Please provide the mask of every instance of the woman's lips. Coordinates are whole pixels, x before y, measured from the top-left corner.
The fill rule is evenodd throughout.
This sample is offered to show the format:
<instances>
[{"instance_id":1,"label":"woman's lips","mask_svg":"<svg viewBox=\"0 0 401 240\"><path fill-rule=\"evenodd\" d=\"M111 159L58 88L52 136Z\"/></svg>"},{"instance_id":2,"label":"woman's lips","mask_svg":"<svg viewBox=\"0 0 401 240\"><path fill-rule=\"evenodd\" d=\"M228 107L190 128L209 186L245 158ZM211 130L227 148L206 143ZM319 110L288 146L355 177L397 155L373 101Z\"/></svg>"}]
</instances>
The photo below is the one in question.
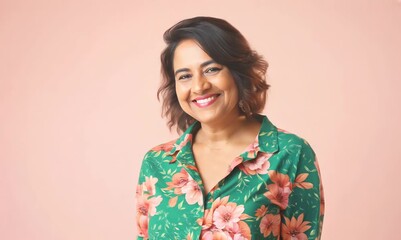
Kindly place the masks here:
<instances>
[{"instance_id":1,"label":"woman's lips","mask_svg":"<svg viewBox=\"0 0 401 240\"><path fill-rule=\"evenodd\" d=\"M204 97L200 97L193 100L192 102L197 106L201 108L204 108L209 106L213 104L217 99L220 95L221 94L212 94L214 95L209 95Z\"/></svg>"}]
</instances>

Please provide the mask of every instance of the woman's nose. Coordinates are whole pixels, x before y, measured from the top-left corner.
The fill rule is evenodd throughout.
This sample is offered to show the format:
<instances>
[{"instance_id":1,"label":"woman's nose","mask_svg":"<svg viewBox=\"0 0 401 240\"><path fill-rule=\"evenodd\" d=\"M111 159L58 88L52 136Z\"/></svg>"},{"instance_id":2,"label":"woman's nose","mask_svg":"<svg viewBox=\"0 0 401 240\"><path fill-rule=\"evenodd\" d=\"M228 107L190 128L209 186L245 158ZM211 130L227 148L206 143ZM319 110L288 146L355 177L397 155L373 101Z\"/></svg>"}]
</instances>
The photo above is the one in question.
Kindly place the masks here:
<instances>
[{"instance_id":1,"label":"woman's nose","mask_svg":"<svg viewBox=\"0 0 401 240\"><path fill-rule=\"evenodd\" d=\"M202 93L209 89L211 86L211 84L207 78L207 77L202 74L198 74L198 75L193 77L192 86L192 91L196 93Z\"/></svg>"}]
</instances>

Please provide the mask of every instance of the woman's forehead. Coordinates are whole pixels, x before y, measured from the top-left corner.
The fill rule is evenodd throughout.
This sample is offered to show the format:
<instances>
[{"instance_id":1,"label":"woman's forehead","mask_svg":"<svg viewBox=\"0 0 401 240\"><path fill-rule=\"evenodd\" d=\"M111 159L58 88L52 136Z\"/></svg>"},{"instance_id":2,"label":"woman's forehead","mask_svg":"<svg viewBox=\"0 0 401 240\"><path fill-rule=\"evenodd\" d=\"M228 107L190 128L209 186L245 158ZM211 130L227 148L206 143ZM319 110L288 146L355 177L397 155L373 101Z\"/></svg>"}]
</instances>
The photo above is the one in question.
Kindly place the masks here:
<instances>
[{"instance_id":1,"label":"woman's forehead","mask_svg":"<svg viewBox=\"0 0 401 240\"><path fill-rule=\"evenodd\" d=\"M204 63L207 61L214 60L200 47L199 43L194 40L190 39L185 39L187 40L182 40L178 45L175 50L173 58L173 67L174 69L181 68L199 67Z\"/></svg>"}]
</instances>

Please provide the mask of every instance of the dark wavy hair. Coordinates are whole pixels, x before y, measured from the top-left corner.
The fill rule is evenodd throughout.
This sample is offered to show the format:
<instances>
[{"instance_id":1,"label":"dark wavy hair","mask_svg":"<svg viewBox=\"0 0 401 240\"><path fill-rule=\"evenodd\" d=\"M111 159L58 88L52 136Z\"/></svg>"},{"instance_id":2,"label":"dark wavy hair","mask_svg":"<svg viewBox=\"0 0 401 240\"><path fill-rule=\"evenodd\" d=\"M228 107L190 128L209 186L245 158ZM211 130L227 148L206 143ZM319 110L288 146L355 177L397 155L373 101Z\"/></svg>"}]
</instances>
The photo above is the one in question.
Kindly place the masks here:
<instances>
[{"instance_id":1,"label":"dark wavy hair","mask_svg":"<svg viewBox=\"0 0 401 240\"><path fill-rule=\"evenodd\" d=\"M187 130L185 129L196 120L183 111L179 104L175 89L175 79L173 65L174 52L177 46L182 40L189 39L195 40L200 46L214 61L227 67L231 73L238 89L239 103L241 103L240 112L248 117L252 116L252 114L261 112L264 108L266 100L266 93L269 86L265 80L265 76L268 66L268 64L261 55L251 49L248 42L240 32L225 20L211 17L197 17L186 19L179 22L167 30L163 36L165 42L167 46L161 54L161 67L162 81L157 93L158 101L161 96L163 100L162 107L162 116L168 119L167 125L171 129L176 125L178 133Z\"/></svg>"}]
</instances>

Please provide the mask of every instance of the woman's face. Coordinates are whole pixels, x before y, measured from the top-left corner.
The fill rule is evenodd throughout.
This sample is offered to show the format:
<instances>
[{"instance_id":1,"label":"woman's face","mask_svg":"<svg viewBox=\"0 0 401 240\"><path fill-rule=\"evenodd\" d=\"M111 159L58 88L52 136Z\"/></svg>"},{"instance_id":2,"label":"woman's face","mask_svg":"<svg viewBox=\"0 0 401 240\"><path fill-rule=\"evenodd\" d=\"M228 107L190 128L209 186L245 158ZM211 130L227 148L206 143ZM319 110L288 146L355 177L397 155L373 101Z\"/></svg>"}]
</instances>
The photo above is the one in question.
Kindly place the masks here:
<instances>
[{"instance_id":1,"label":"woman's face","mask_svg":"<svg viewBox=\"0 0 401 240\"><path fill-rule=\"evenodd\" d=\"M177 47L174 53L173 63L176 85L176 92L181 108L188 114L202 123L211 124L226 124L240 115L238 107L238 90L234 80L228 68L215 62L211 57L200 48L196 41L188 39L180 42Z\"/></svg>"}]
</instances>

